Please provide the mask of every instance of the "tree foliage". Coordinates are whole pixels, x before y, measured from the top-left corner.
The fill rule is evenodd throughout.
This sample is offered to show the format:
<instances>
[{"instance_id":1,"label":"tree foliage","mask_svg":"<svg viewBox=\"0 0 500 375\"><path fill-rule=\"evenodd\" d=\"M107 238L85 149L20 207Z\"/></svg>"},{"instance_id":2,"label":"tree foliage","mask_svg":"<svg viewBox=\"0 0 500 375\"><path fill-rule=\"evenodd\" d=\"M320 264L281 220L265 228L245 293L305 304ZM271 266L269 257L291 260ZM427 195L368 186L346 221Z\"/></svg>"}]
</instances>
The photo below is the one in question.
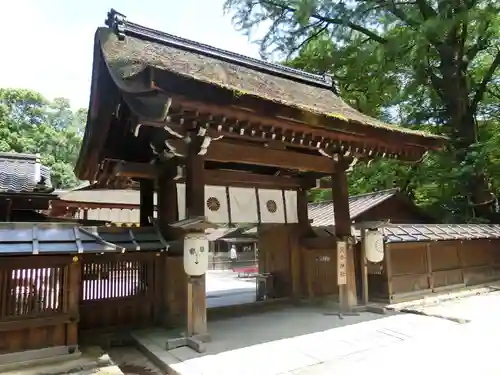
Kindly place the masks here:
<instances>
[{"instance_id":1,"label":"tree foliage","mask_svg":"<svg viewBox=\"0 0 500 375\"><path fill-rule=\"evenodd\" d=\"M358 166L351 175L351 193L365 192L387 187L395 184L405 189L421 204L434 211L437 216L447 221L495 220L496 198L500 189L499 141L498 136L500 100L500 1L496 0L348 0L227 0L225 6L232 14L236 27L250 35L257 29L266 33L259 41L263 57L285 60L287 64L316 73L331 75L338 84L341 95L349 104L363 112L384 120L447 135L452 139L445 151L431 155L418 166L401 165L391 161L378 161L369 166Z\"/></svg>"},{"instance_id":2,"label":"tree foliage","mask_svg":"<svg viewBox=\"0 0 500 375\"><path fill-rule=\"evenodd\" d=\"M82 109L72 112L69 100L64 98L56 98L51 102L47 100L39 93L30 90L5 88L0 90L0 152L40 153L43 164L51 168L52 172L52 182L56 188L68 188L77 185L78 181L73 172L73 167L79 152L84 127L86 119L86 110Z\"/></svg>"}]
</instances>

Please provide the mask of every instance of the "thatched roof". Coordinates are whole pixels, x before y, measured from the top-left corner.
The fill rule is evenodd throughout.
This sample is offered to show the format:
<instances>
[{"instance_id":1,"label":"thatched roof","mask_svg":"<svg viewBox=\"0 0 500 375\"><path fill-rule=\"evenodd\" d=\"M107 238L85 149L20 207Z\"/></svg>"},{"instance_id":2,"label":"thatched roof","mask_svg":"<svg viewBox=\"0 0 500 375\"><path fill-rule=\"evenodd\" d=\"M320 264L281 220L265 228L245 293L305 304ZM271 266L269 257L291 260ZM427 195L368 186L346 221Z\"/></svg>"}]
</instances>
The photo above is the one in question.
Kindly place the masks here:
<instances>
[{"instance_id":1,"label":"thatched roof","mask_svg":"<svg viewBox=\"0 0 500 375\"><path fill-rule=\"evenodd\" d=\"M302 110L306 114L321 115L335 118L348 122L356 122L364 125L433 138L443 138L436 136L384 123L361 113L348 105L329 88L285 78L275 74L264 73L239 64L231 63L217 58L194 52L188 48L181 48L168 43L168 38L178 38L161 32L162 42L154 42L127 35L123 41L119 39L113 30L109 28L99 28L96 33L96 41L101 47L103 55L115 81L120 86L128 91L135 92L148 89L140 79L133 80L148 68L154 68L203 83L225 88L232 91L241 96L247 95ZM203 46L208 49L213 47Z\"/></svg>"}]
</instances>

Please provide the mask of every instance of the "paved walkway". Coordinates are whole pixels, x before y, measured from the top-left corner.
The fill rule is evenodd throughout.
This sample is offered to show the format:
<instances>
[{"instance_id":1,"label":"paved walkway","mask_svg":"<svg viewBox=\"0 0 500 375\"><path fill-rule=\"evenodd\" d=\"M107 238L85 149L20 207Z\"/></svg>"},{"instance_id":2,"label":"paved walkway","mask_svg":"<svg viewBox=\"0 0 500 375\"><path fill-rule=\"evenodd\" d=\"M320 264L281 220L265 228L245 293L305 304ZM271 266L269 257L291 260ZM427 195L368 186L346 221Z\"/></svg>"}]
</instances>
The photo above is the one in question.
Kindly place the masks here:
<instances>
[{"instance_id":1,"label":"paved walkway","mask_svg":"<svg viewBox=\"0 0 500 375\"><path fill-rule=\"evenodd\" d=\"M291 308L282 311L236 318L214 322L208 325L214 341L207 344L207 353L199 354L188 348L179 348L168 352L163 349L167 336L165 332L157 331L145 331L136 333L136 337L146 346L156 352L157 356L182 375L237 375L331 374L337 365L347 369L365 359L371 358L369 353L390 351L404 343L420 338L428 339L432 337L445 336L457 328L458 324L447 320L412 314L400 314L392 316L384 316L368 313L362 313L358 316L346 316L342 318L329 314L327 310L316 308ZM371 363L386 371L393 359L386 358L386 362Z\"/></svg>"},{"instance_id":2,"label":"paved walkway","mask_svg":"<svg viewBox=\"0 0 500 375\"><path fill-rule=\"evenodd\" d=\"M256 283L255 278L238 278L236 273L230 270L213 270L207 272L206 277L207 308L242 304L255 302L256 298Z\"/></svg>"},{"instance_id":3,"label":"paved walkway","mask_svg":"<svg viewBox=\"0 0 500 375\"><path fill-rule=\"evenodd\" d=\"M293 372L294 375L318 375L328 374L334 371L343 374L358 374L364 371L374 372L377 368L381 369L382 364L387 363L392 365L383 367L384 375L399 374L403 371L405 375L432 373L439 374L450 373L456 375L464 375L473 373L482 375L495 374L500 374L500 359L498 355L498 337L500 337L500 325L497 320L500 315L500 293L494 292L465 297L455 298L445 301L434 301L420 300L412 306L408 304L405 308L430 316L440 316L442 321L450 319L469 323L451 325L444 331L440 330L419 336L389 347L372 349L354 356L348 356L338 361L329 361Z\"/></svg>"},{"instance_id":4,"label":"paved walkway","mask_svg":"<svg viewBox=\"0 0 500 375\"><path fill-rule=\"evenodd\" d=\"M162 348L168 335L165 331L138 331L137 336L145 346L153 349L158 357L182 375L303 375L359 374L364 373L391 375L436 374L451 373L455 375L485 374L500 374L500 359L497 348L500 335L500 325L497 320L500 315L500 293L489 293L436 303L420 303L412 308L420 314L398 313L387 316L368 313L340 318L324 308L291 308L282 311L229 319L210 323L209 328L214 341L207 344L207 352L201 355L187 348L179 348L168 352ZM436 314L441 318L421 314ZM455 321L468 321L461 325Z\"/></svg>"}]
</instances>

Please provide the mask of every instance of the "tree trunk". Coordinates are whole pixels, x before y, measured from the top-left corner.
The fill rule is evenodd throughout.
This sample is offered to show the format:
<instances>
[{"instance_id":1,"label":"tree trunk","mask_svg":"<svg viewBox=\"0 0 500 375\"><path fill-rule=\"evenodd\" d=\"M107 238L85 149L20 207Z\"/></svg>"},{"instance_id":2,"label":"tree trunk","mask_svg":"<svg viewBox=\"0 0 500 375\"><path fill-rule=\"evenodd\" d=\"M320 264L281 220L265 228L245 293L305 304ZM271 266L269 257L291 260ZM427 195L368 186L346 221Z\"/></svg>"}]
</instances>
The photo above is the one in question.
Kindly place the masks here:
<instances>
[{"instance_id":1,"label":"tree trunk","mask_svg":"<svg viewBox=\"0 0 500 375\"><path fill-rule=\"evenodd\" d=\"M456 38L446 38L451 43L438 46L440 61L439 71L441 78L432 73L430 77L434 88L442 100L448 122L452 145L458 165L469 162L467 158L471 145L478 142L477 124L475 118L476 109L472 108L471 91L469 85L470 80L463 62L460 57L460 45L454 42ZM467 198L466 208L469 214L485 218L491 218L493 203L492 197L484 171L476 167L472 175L465 181L461 181L463 188L462 194Z\"/></svg>"},{"instance_id":2,"label":"tree trunk","mask_svg":"<svg viewBox=\"0 0 500 375\"><path fill-rule=\"evenodd\" d=\"M477 125L474 112L471 108L466 78L461 74L455 74L444 78L445 88L444 92L446 97L445 104L445 108L448 115L451 127L451 138L458 164L467 163L468 153L471 145L478 142L478 136ZM466 181L462 181L464 189L463 194L467 197L468 203L467 205L469 213L472 213L474 217L480 217L488 219L492 219L494 201L488 185L487 177L482 169L475 167L473 175Z\"/></svg>"}]
</instances>

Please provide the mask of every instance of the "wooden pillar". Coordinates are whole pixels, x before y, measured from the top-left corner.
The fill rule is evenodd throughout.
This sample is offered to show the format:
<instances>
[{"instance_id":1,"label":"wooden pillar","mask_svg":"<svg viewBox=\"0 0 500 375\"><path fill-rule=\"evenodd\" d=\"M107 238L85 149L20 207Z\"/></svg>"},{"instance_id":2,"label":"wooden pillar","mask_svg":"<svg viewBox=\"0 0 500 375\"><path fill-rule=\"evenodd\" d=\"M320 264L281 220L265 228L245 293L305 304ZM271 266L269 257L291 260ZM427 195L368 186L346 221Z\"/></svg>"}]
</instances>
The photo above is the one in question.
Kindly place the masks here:
<instances>
[{"instance_id":1,"label":"wooden pillar","mask_svg":"<svg viewBox=\"0 0 500 375\"><path fill-rule=\"evenodd\" d=\"M297 191L297 210L298 222L302 229L310 229L310 225L308 215L308 196L307 198L308 189L302 188Z\"/></svg>"},{"instance_id":2,"label":"wooden pillar","mask_svg":"<svg viewBox=\"0 0 500 375\"><path fill-rule=\"evenodd\" d=\"M432 265L431 244L429 241L426 245L426 265L428 281L429 289L433 290L434 292L434 282Z\"/></svg>"},{"instance_id":3,"label":"wooden pillar","mask_svg":"<svg viewBox=\"0 0 500 375\"><path fill-rule=\"evenodd\" d=\"M307 188L302 188L297 191L297 205L298 229L295 236L291 234L294 240L290 242L291 258L292 294L293 298L299 298L301 294L305 294L306 286L305 288L304 269L302 259L302 249L300 245L300 239L308 234L311 229L308 216L308 207Z\"/></svg>"},{"instance_id":4,"label":"wooden pillar","mask_svg":"<svg viewBox=\"0 0 500 375\"><path fill-rule=\"evenodd\" d=\"M363 228L361 231L361 250L360 263L362 286L362 300L364 305L367 305L369 301L368 273L366 253L366 234L367 230Z\"/></svg>"},{"instance_id":5,"label":"wooden pillar","mask_svg":"<svg viewBox=\"0 0 500 375\"><path fill-rule=\"evenodd\" d=\"M347 282L343 285L339 285L339 299L342 308L349 309L357 305L356 281L355 274L354 259L353 238L351 232L351 222L349 208L349 199L347 174L341 163L338 162L336 171L332 175L332 197L334 209L335 229L335 234L339 241L345 241L347 244L346 259L346 266ZM337 270L335 270L335 275L337 278Z\"/></svg>"},{"instance_id":6,"label":"wooden pillar","mask_svg":"<svg viewBox=\"0 0 500 375\"><path fill-rule=\"evenodd\" d=\"M154 180L144 179L140 181L140 227L152 225L148 218L153 217L154 207Z\"/></svg>"},{"instance_id":7,"label":"wooden pillar","mask_svg":"<svg viewBox=\"0 0 500 375\"><path fill-rule=\"evenodd\" d=\"M204 157L198 154L200 150L201 140L196 137L196 132L189 135L191 140L188 146L188 152L186 160L185 185L186 187L186 218L205 216L205 178ZM188 336L207 335L206 295L205 284L205 275L197 277L188 277L187 294L187 324Z\"/></svg>"},{"instance_id":8,"label":"wooden pillar","mask_svg":"<svg viewBox=\"0 0 500 375\"><path fill-rule=\"evenodd\" d=\"M391 252L391 244L387 244L386 246L385 244L385 272L387 280L388 299L391 304L393 301L393 289L392 280L393 276Z\"/></svg>"},{"instance_id":9,"label":"wooden pillar","mask_svg":"<svg viewBox=\"0 0 500 375\"><path fill-rule=\"evenodd\" d=\"M81 283L81 274L82 266L79 257L74 256L71 264L67 266L67 285L64 285L67 291L66 297L67 299L64 308L69 316L69 322L66 326L66 345L71 353L75 352L78 348L78 332L79 310Z\"/></svg>"},{"instance_id":10,"label":"wooden pillar","mask_svg":"<svg viewBox=\"0 0 500 375\"><path fill-rule=\"evenodd\" d=\"M154 206L154 180L148 179L141 179L140 182L140 210L139 214L140 218L139 223L140 227L145 227L153 225L152 221L149 220L153 218ZM148 287L147 263L141 261L139 265L138 274L138 278L140 282L140 288L145 291ZM162 305L161 301L158 301L158 305Z\"/></svg>"},{"instance_id":11,"label":"wooden pillar","mask_svg":"<svg viewBox=\"0 0 500 375\"><path fill-rule=\"evenodd\" d=\"M184 319L186 312L185 306L186 296L186 278L183 268L182 252L182 248L173 248L158 258L156 267L161 271L156 273L158 279L154 282L159 286L155 293L158 301L155 310L156 315L155 321L168 327L174 327L184 324ZM165 166L162 172L157 179L157 203L158 225L164 239L168 241L178 240L182 233L169 226L178 220L177 186L174 179L175 166Z\"/></svg>"},{"instance_id":12,"label":"wooden pillar","mask_svg":"<svg viewBox=\"0 0 500 375\"><path fill-rule=\"evenodd\" d=\"M171 240L176 239L169 225L177 221L178 217L177 185L174 179L173 181L174 170L173 172L174 167L167 167L158 178L157 183L157 197L158 223L163 236L167 240Z\"/></svg>"}]
</instances>

